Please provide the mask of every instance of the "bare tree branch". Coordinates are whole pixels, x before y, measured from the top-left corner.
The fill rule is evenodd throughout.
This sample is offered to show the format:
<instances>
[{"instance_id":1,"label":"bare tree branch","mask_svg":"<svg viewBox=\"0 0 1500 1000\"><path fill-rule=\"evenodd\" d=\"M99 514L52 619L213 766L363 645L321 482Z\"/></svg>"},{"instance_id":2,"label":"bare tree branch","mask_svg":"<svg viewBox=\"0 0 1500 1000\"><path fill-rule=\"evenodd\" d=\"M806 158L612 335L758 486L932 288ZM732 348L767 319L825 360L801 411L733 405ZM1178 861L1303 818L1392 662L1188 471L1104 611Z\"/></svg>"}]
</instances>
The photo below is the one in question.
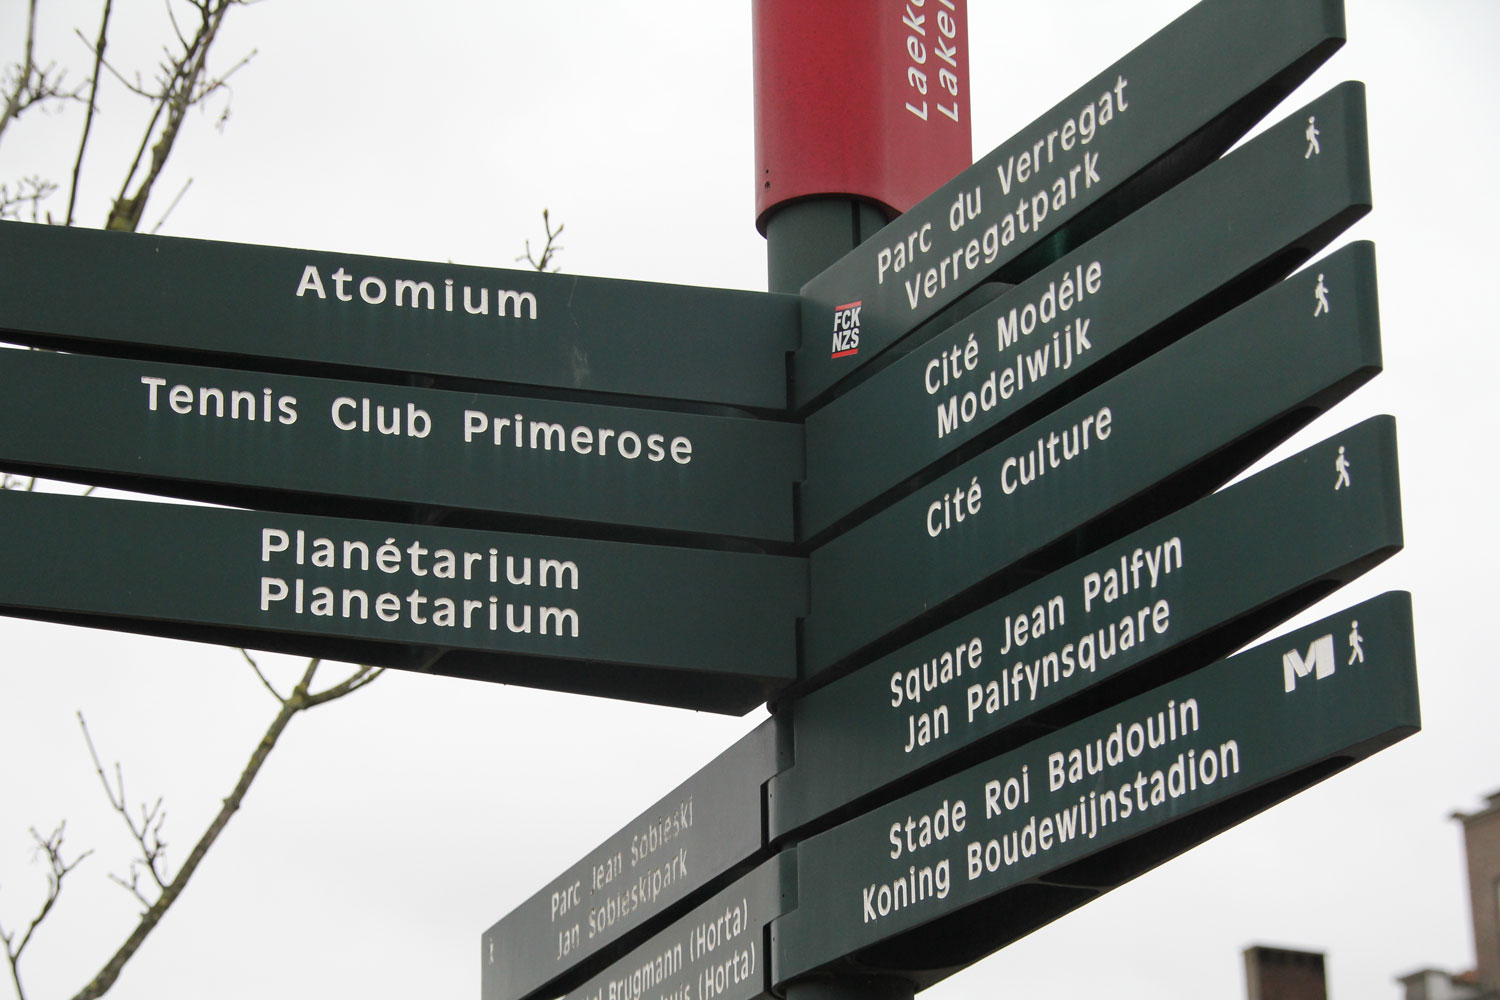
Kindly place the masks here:
<instances>
[{"instance_id":1,"label":"bare tree branch","mask_svg":"<svg viewBox=\"0 0 1500 1000\"><path fill-rule=\"evenodd\" d=\"M561 223L554 231L550 225L549 212L545 207L542 212L546 242L539 256L533 256L529 240L525 244L525 254L515 257L516 261L527 260L536 271L548 271L556 255L564 249L561 245L556 245L555 240L566 227ZM549 270L556 272L561 268L552 265Z\"/></svg>"},{"instance_id":2,"label":"bare tree branch","mask_svg":"<svg viewBox=\"0 0 1500 1000\"><path fill-rule=\"evenodd\" d=\"M240 652L262 683L277 701L285 704L286 698L279 693L266 677L255 660L246 649L240 648Z\"/></svg>"},{"instance_id":3,"label":"bare tree branch","mask_svg":"<svg viewBox=\"0 0 1500 1000\"><path fill-rule=\"evenodd\" d=\"M189 47L189 43L178 24L174 8L170 2L166 4L166 11L173 31L180 45L185 49Z\"/></svg>"},{"instance_id":4,"label":"bare tree branch","mask_svg":"<svg viewBox=\"0 0 1500 1000\"><path fill-rule=\"evenodd\" d=\"M0 181L0 219L18 219L25 213L25 206L30 206L29 214L33 222L40 221L40 202L52 194L56 189L56 184L39 176L21 178L14 189Z\"/></svg>"},{"instance_id":5,"label":"bare tree branch","mask_svg":"<svg viewBox=\"0 0 1500 1000\"><path fill-rule=\"evenodd\" d=\"M323 691L314 693L310 689L322 661L312 658L291 694L281 701L281 707L253 751L233 790L223 801L220 809L169 883L164 881L164 865L161 873L159 896L147 906L133 932L88 984L74 996L74 1000L93 1000L110 989L127 963L182 892L208 852L242 804L245 796L289 722L300 712L343 697L368 685L382 673L382 669L360 665L351 676ZM159 803L149 811L142 807L142 821L139 826L118 806L143 852L142 865L157 877L156 860L165 844L160 838ZM94 760L112 805L124 801L123 777L118 777L116 788L111 788L95 753ZM274 691L248 653L244 654L268 688ZM139 884L123 883L135 892Z\"/></svg>"},{"instance_id":6,"label":"bare tree branch","mask_svg":"<svg viewBox=\"0 0 1500 1000\"><path fill-rule=\"evenodd\" d=\"M187 0L200 22L191 37L183 31L173 0L166 0L167 12L176 46L165 46L150 83L135 72L133 80L114 66L106 54L114 0L105 0L97 38L91 41L75 28L75 33L92 54L93 72L85 83L70 88L64 85L66 72L50 64L38 66L36 54L37 0L29 0L25 43L21 61L8 69L0 81L0 137L10 122L31 106L51 101L76 100L87 105L70 181L66 210L60 222L71 225L76 221L83 162L92 138L92 125L100 104L100 87L106 73L116 79L123 88L149 101L151 108L137 147L127 161L121 185L108 213L105 228L134 231L141 227L146 205L173 151L188 109L201 105L220 90L229 91L228 80L258 54L253 50L220 75L209 75L208 58L229 8L248 5L254 0ZM36 178L8 187L0 184L0 218L19 218L27 211L34 222L43 220L39 202L56 191L59 185ZM186 191L185 185L157 223L159 229ZM230 111L227 100L217 117L216 128L223 129Z\"/></svg>"},{"instance_id":7,"label":"bare tree branch","mask_svg":"<svg viewBox=\"0 0 1500 1000\"><path fill-rule=\"evenodd\" d=\"M229 9L240 4L240 0L192 0L200 16L200 25L179 56L168 53L161 67L160 89L153 98L156 102L150 125L134 158L106 223L106 229L133 231L138 230L146 202L169 157L188 109L204 100L223 86L227 76L213 79L207 77L206 63L209 51ZM143 161L148 143L151 156L134 194L128 193ZM230 73L243 66L253 53L232 67ZM157 135L156 143L150 144L151 135ZM159 121L161 125L159 135L156 130Z\"/></svg>"},{"instance_id":8,"label":"bare tree branch","mask_svg":"<svg viewBox=\"0 0 1500 1000\"><path fill-rule=\"evenodd\" d=\"M22 955L38 927L50 913L60 895L64 878L93 852L85 851L70 861L64 860L62 852L65 826L64 820L44 839L33 826L30 833L37 846L37 853L46 858L49 866L47 895L36 916L32 919L18 942L14 931L7 931L0 926L0 943L4 944L14 987L19 1000L25 1000L25 994L20 975L19 966Z\"/></svg>"},{"instance_id":9,"label":"bare tree branch","mask_svg":"<svg viewBox=\"0 0 1500 1000\"><path fill-rule=\"evenodd\" d=\"M131 859L129 881L111 873L110 878L129 891L148 909L151 904L139 890L140 868L145 867L158 889L165 889L168 883L165 855L166 843L161 837L161 827L165 817L160 797L148 811L144 803L140 806L141 817L139 824L131 817L121 765L115 762L115 786L111 786L100 761L84 718L80 711L77 716L94 765L112 807L125 823L140 852L140 857Z\"/></svg>"},{"instance_id":10,"label":"bare tree branch","mask_svg":"<svg viewBox=\"0 0 1500 1000\"><path fill-rule=\"evenodd\" d=\"M0 113L0 137L8 124L31 106L48 102L79 99L79 89L68 91L63 89L62 82L66 71L58 71L53 63L39 69L35 60L35 33L37 0L29 0L27 24L22 62L8 71L6 81L0 84L3 88L4 106Z\"/></svg>"},{"instance_id":11,"label":"bare tree branch","mask_svg":"<svg viewBox=\"0 0 1500 1000\"><path fill-rule=\"evenodd\" d=\"M0 117L0 138L11 120L18 116L22 108L22 103L31 84L34 68L34 49L37 0L29 0L27 22L23 59L16 73L16 78L13 85L7 88L4 110Z\"/></svg>"},{"instance_id":12,"label":"bare tree branch","mask_svg":"<svg viewBox=\"0 0 1500 1000\"><path fill-rule=\"evenodd\" d=\"M361 666L351 675L343 681L321 692L307 695L305 707L312 708L352 693L374 681L383 672L382 668Z\"/></svg>"},{"instance_id":13,"label":"bare tree branch","mask_svg":"<svg viewBox=\"0 0 1500 1000\"><path fill-rule=\"evenodd\" d=\"M137 71L134 82L129 80L107 60L101 60L100 64L128 91L138 96L154 101L158 95L155 91L148 90ZM75 29L75 36L87 46L89 41L81 32Z\"/></svg>"},{"instance_id":14,"label":"bare tree branch","mask_svg":"<svg viewBox=\"0 0 1500 1000\"><path fill-rule=\"evenodd\" d=\"M94 115L97 108L97 99L100 70L103 63L107 40L107 32L112 6L112 0L105 0L105 4L98 39L94 47L95 57L83 130L79 144L71 181L69 197L64 225L73 225L78 185L84 156Z\"/></svg>"},{"instance_id":15,"label":"bare tree branch","mask_svg":"<svg viewBox=\"0 0 1500 1000\"><path fill-rule=\"evenodd\" d=\"M159 218L150 231L153 234L157 233L191 186L193 182L193 178L189 177L167 208Z\"/></svg>"},{"instance_id":16,"label":"bare tree branch","mask_svg":"<svg viewBox=\"0 0 1500 1000\"><path fill-rule=\"evenodd\" d=\"M199 103L206 98L221 89L228 89L228 81L236 72L251 62L258 54L258 49L252 49L248 54L244 56L222 75L208 82L195 98L194 103ZM243 6L243 0L239 3Z\"/></svg>"}]
</instances>

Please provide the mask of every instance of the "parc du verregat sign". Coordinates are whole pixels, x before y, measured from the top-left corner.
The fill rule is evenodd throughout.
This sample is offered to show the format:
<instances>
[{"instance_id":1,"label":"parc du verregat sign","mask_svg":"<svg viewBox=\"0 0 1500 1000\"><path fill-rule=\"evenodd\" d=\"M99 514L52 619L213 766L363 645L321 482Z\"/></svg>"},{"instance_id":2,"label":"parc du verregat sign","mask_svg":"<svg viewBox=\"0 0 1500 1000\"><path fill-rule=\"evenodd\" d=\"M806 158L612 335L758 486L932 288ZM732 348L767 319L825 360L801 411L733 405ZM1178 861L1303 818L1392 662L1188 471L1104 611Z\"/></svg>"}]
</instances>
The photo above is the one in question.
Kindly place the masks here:
<instances>
[{"instance_id":1,"label":"parc du verregat sign","mask_svg":"<svg viewBox=\"0 0 1500 1000\"><path fill-rule=\"evenodd\" d=\"M1418 727L1409 600L1390 593L1233 656L1229 655L1402 547L1394 421L1371 418L1225 489L1218 488L1381 369L1374 247L1355 242L1307 264L1371 205L1363 88L1339 85L1226 153L1343 42L1338 0L1204 0L970 165L966 10L962 0L865 4L757 0L757 215L782 274L816 260L791 293L754 293L0 223L0 328L8 341L56 351L6 351L0 370L0 463L15 471L210 502L200 507L4 491L5 613L734 713L771 700L771 718L482 934L482 1000L741 1000L872 981L918 990ZM805 18L852 41L847 73L807 58ZM877 232L838 233L849 209L895 217Z\"/></svg>"}]
</instances>

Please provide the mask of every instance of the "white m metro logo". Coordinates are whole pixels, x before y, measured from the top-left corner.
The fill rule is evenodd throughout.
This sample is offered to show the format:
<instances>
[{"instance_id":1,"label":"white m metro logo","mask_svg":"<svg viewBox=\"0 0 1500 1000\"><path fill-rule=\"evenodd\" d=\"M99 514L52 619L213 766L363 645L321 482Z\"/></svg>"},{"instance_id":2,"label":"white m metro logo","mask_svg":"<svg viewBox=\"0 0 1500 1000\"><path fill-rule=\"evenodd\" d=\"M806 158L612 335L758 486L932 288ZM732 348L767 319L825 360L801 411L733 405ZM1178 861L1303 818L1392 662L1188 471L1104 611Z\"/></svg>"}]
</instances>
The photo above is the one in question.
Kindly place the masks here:
<instances>
[{"instance_id":1,"label":"white m metro logo","mask_svg":"<svg viewBox=\"0 0 1500 1000\"><path fill-rule=\"evenodd\" d=\"M1314 640L1305 657L1295 649L1283 654L1283 662L1285 685L1285 692L1294 692L1297 678L1305 678L1310 673L1314 673L1316 679L1321 679L1334 673L1336 668L1334 638L1329 634Z\"/></svg>"}]
</instances>

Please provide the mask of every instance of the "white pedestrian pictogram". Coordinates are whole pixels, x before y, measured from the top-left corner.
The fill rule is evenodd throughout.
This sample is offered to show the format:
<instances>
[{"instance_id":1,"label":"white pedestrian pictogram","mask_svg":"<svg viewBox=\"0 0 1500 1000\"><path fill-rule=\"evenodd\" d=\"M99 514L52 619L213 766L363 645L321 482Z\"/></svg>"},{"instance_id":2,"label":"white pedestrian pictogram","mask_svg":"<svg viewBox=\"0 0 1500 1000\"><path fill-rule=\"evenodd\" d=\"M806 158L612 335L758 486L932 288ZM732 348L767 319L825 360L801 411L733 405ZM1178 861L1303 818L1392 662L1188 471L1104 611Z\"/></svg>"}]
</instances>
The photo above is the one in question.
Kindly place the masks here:
<instances>
[{"instance_id":1,"label":"white pedestrian pictogram","mask_svg":"<svg viewBox=\"0 0 1500 1000\"><path fill-rule=\"evenodd\" d=\"M1351 650L1347 664L1351 665L1357 662L1363 663L1365 658L1362 646L1363 638L1358 629L1358 621L1354 619L1351 623L1351 629L1348 639Z\"/></svg>"},{"instance_id":2,"label":"white pedestrian pictogram","mask_svg":"<svg viewBox=\"0 0 1500 1000\"><path fill-rule=\"evenodd\" d=\"M1337 477L1334 489L1337 491L1343 487L1352 485L1349 473L1350 463L1346 456L1344 447L1340 445L1335 465Z\"/></svg>"},{"instance_id":3,"label":"white pedestrian pictogram","mask_svg":"<svg viewBox=\"0 0 1500 1000\"><path fill-rule=\"evenodd\" d=\"M1317 277L1317 283L1314 290L1316 304L1313 316L1315 317L1329 313L1330 309L1328 298L1328 289L1324 281L1324 273L1319 273Z\"/></svg>"},{"instance_id":4,"label":"white pedestrian pictogram","mask_svg":"<svg viewBox=\"0 0 1500 1000\"><path fill-rule=\"evenodd\" d=\"M1308 122L1308 126L1305 133L1308 144L1307 150L1304 155L1304 159L1308 159L1315 155L1319 155L1321 150L1318 138L1320 133L1316 125L1316 120L1315 116L1310 116Z\"/></svg>"}]
</instances>

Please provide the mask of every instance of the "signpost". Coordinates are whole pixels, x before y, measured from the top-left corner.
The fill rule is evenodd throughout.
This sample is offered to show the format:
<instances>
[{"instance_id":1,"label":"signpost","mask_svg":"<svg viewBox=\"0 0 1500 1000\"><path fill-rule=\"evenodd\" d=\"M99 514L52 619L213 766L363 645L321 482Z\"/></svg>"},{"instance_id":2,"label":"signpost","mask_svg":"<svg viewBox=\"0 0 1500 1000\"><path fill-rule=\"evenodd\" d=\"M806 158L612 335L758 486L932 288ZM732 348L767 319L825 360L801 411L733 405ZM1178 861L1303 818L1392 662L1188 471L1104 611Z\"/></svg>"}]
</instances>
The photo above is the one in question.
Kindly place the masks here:
<instances>
[{"instance_id":1,"label":"signpost","mask_svg":"<svg viewBox=\"0 0 1500 1000\"><path fill-rule=\"evenodd\" d=\"M609 842L486 934L486 959L516 971L485 970L484 1000L530 1000L566 988L574 1000L902 997L1418 728L1409 599L1392 593L1230 659L1202 667L1401 547L1393 421L1377 417L1212 497L1203 495L1380 368L1373 247L1358 243L1281 282L1276 281L1369 207L1362 89L1344 85L1184 185L1339 44L1344 24L1338 1L1245 6L1207 0L802 288L802 343L791 363L791 404L806 420L808 476L799 493L799 536L809 548L810 611L800 630L797 684L780 694L771 723L785 753L746 783L764 799L760 843L745 837L728 869L569 964L571 924L556 930L558 900L621 851ZM780 284L848 233L814 239L818 212L801 212L771 235L773 281ZM560 933L557 957L540 958L542 933ZM976 288L992 276L1020 286L1002 294ZM869 212L848 213L857 234Z\"/></svg>"},{"instance_id":2,"label":"signpost","mask_svg":"<svg viewBox=\"0 0 1500 1000\"><path fill-rule=\"evenodd\" d=\"M1408 595L1392 592L1116 705L797 844L797 908L773 924L776 984L837 965L899 973L921 988L1295 792L1417 731L1419 715Z\"/></svg>"},{"instance_id":3,"label":"signpost","mask_svg":"<svg viewBox=\"0 0 1500 1000\"><path fill-rule=\"evenodd\" d=\"M762 797L764 784L790 763L791 745L778 721L770 718L484 932L483 1000L517 1000L571 990L600 968L602 960L643 939L640 930L681 909L681 902L695 897L768 854L765 848Z\"/></svg>"},{"instance_id":4,"label":"signpost","mask_svg":"<svg viewBox=\"0 0 1500 1000\"><path fill-rule=\"evenodd\" d=\"M7 554L8 573L0 575L0 605L8 614L395 666L701 709L744 713L795 676L794 634L806 600L805 562L786 557L346 519L0 491L0 542Z\"/></svg>"},{"instance_id":5,"label":"signpost","mask_svg":"<svg viewBox=\"0 0 1500 1000\"><path fill-rule=\"evenodd\" d=\"M1128 212L1214 160L1343 43L1344 21L1341 0L1270 0L1250 5L1232 0L1204 0L808 283L802 289L803 342L793 361L793 404L802 409L987 278L1022 281Z\"/></svg>"},{"instance_id":6,"label":"signpost","mask_svg":"<svg viewBox=\"0 0 1500 1000\"><path fill-rule=\"evenodd\" d=\"M1073 553L1089 548L1078 532L1103 519L1095 532L1129 530L1219 485L1297 427L1374 375L1381 366L1373 258L1369 245L1354 245L1298 274L945 474L943 478L893 505L811 553L812 610L802 633L801 677L807 681L888 635L896 642L988 600L1014 585L1018 563L1032 575L1066 561L1036 556L1051 545Z\"/></svg>"},{"instance_id":7,"label":"signpost","mask_svg":"<svg viewBox=\"0 0 1500 1000\"><path fill-rule=\"evenodd\" d=\"M899 486L909 489L920 473L956 450L1035 418L1058 396L1088 388L1280 278L1371 207L1362 86L1342 85L1143 207L872 377L805 417L809 476L798 494L803 537L815 537L863 505ZM1305 126L1309 116L1320 122L1320 152L1306 156Z\"/></svg>"},{"instance_id":8,"label":"signpost","mask_svg":"<svg viewBox=\"0 0 1500 1000\"><path fill-rule=\"evenodd\" d=\"M1376 416L1098 550L788 704L796 763L771 782L768 798L770 838L778 841L847 811L852 804L918 782L939 764L984 748L1002 750L1233 650L1397 551L1403 543L1394 420Z\"/></svg>"},{"instance_id":9,"label":"signpost","mask_svg":"<svg viewBox=\"0 0 1500 1000\"><path fill-rule=\"evenodd\" d=\"M1340 0L1205 0L923 201L916 192L947 170L905 153L927 135L951 158L968 140L931 115L967 120L963 1L882 2L838 9L864 18L843 106L779 102L758 147L759 214L780 288L885 209L915 207L788 296L0 223L0 336L69 353L6 351L0 358L0 463L28 472L258 509L223 509L0 491L0 612L729 713L777 699L771 718L492 926L481 938L483 1000L900 999L1418 727L1409 598L1390 593L1228 659L1218 659L1402 546L1393 420L1370 419L1217 494L1209 492L1381 368L1373 246L1356 242L1281 280L1370 206L1363 88L1343 84L1219 162L1212 162L1343 42ZM759 0L761 92L807 62L781 18L804 5ZM883 109L850 153L806 144L860 101ZM859 59L874 50L910 55L904 78Z\"/></svg>"},{"instance_id":10,"label":"signpost","mask_svg":"<svg viewBox=\"0 0 1500 1000\"><path fill-rule=\"evenodd\" d=\"M793 423L522 397L509 397L33 351L0 352L0 458L9 468L219 502L313 512L381 514L404 507L403 516L431 520L450 510L791 541L793 528L792 483L801 477L801 433Z\"/></svg>"},{"instance_id":11,"label":"signpost","mask_svg":"<svg viewBox=\"0 0 1500 1000\"><path fill-rule=\"evenodd\" d=\"M0 299L0 332L13 342L164 360L242 363L316 374L353 371L398 380L419 375L779 410L786 404L785 355L797 345L797 298L793 296L363 256L0 222L0 269L8 289Z\"/></svg>"}]
</instances>

